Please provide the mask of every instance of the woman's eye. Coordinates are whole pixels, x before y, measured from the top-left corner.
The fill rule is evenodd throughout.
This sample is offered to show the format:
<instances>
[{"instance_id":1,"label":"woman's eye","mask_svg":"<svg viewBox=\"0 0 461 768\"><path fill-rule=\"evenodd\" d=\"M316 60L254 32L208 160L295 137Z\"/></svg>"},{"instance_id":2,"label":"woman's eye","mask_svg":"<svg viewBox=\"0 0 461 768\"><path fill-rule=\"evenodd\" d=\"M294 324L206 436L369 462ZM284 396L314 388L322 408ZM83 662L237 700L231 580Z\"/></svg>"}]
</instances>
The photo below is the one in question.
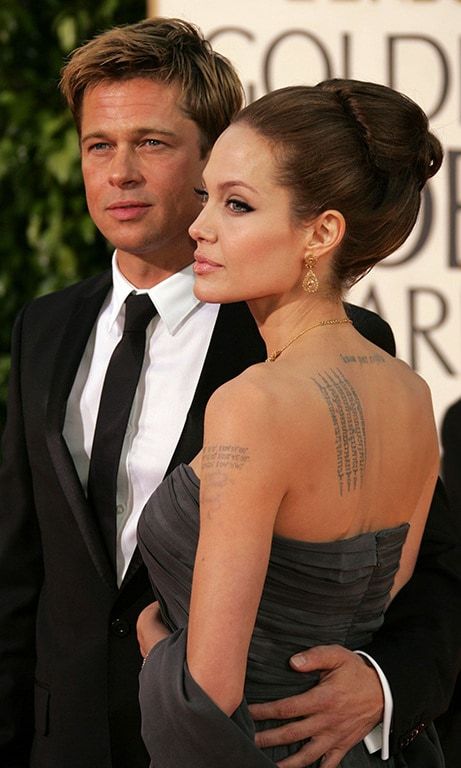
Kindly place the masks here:
<instances>
[{"instance_id":1,"label":"woman's eye","mask_svg":"<svg viewBox=\"0 0 461 768\"><path fill-rule=\"evenodd\" d=\"M250 212L254 210L250 205L240 200L236 199L229 199L226 204L232 212L239 213L245 213Z\"/></svg>"},{"instance_id":2,"label":"woman's eye","mask_svg":"<svg viewBox=\"0 0 461 768\"><path fill-rule=\"evenodd\" d=\"M202 188L194 188L194 193L198 196L200 200L202 205L206 204L208 200L208 194L206 190Z\"/></svg>"}]
</instances>

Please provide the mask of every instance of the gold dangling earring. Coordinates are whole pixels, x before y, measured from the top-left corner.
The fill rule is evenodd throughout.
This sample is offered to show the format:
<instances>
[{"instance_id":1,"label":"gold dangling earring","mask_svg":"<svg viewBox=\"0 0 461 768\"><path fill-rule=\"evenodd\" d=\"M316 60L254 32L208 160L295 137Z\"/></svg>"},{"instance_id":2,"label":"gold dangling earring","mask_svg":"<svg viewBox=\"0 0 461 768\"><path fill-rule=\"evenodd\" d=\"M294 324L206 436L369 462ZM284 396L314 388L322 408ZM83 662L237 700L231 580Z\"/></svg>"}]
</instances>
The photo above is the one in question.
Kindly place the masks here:
<instances>
[{"instance_id":1,"label":"gold dangling earring","mask_svg":"<svg viewBox=\"0 0 461 768\"><path fill-rule=\"evenodd\" d=\"M307 271L303 279L302 283L302 287L305 292L310 293L317 293L319 286L319 281L313 269L316 263L316 258L312 255L306 255L304 259L305 267Z\"/></svg>"}]
</instances>

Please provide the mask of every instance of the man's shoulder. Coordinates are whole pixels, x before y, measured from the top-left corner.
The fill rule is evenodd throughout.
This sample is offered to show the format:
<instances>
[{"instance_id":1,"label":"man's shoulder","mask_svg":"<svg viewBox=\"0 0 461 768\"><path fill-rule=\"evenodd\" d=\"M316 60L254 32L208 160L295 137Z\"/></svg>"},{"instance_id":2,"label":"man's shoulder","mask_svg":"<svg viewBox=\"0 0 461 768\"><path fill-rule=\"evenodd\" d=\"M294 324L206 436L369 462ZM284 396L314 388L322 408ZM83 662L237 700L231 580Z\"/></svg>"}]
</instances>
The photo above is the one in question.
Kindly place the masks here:
<instances>
[{"instance_id":1,"label":"man's shoulder","mask_svg":"<svg viewBox=\"0 0 461 768\"><path fill-rule=\"evenodd\" d=\"M461 398L450 405L447 409L443 417L441 430L442 442L443 447L446 449L454 445L458 445L461 440Z\"/></svg>"},{"instance_id":2,"label":"man's shoulder","mask_svg":"<svg viewBox=\"0 0 461 768\"><path fill-rule=\"evenodd\" d=\"M111 284L111 270L106 271L90 277L56 291L35 298L27 305L26 312L39 315L46 312L58 311L62 309L70 309L74 306L75 302L86 296L90 296L100 291L107 291Z\"/></svg>"},{"instance_id":3,"label":"man's shoulder","mask_svg":"<svg viewBox=\"0 0 461 768\"><path fill-rule=\"evenodd\" d=\"M344 305L346 313L353 322L355 328L366 338L390 354L395 356L396 350L395 340L393 332L389 324L379 315L373 311L357 305L346 303Z\"/></svg>"},{"instance_id":4,"label":"man's shoulder","mask_svg":"<svg viewBox=\"0 0 461 768\"><path fill-rule=\"evenodd\" d=\"M245 360L245 367L255 362L265 359L266 352L264 343L260 335L255 321L246 303L242 302L221 304L216 325L213 340L219 344L221 348L227 348L234 358L241 358Z\"/></svg>"}]
</instances>

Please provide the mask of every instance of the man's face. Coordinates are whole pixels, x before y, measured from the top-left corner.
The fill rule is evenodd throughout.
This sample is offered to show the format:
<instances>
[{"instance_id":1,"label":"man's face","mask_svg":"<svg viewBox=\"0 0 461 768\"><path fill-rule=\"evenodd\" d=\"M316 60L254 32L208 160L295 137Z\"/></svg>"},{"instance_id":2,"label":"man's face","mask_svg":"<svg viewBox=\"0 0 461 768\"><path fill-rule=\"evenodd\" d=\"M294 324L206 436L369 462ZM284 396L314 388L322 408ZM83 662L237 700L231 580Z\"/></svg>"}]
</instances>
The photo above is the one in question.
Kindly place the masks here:
<instances>
[{"instance_id":1,"label":"man's face","mask_svg":"<svg viewBox=\"0 0 461 768\"><path fill-rule=\"evenodd\" d=\"M193 190L200 184L205 158L200 158L200 138L198 126L183 113L180 107L180 87L176 84L169 85L143 78L103 82L87 90L83 98L81 128L82 169L90 215L101 232L117 249L118 262L122 271L138 258L169 273L174 273L192 261L193 246L186 230L200 210L200 202Z\"/></svg>"}]
</instances>

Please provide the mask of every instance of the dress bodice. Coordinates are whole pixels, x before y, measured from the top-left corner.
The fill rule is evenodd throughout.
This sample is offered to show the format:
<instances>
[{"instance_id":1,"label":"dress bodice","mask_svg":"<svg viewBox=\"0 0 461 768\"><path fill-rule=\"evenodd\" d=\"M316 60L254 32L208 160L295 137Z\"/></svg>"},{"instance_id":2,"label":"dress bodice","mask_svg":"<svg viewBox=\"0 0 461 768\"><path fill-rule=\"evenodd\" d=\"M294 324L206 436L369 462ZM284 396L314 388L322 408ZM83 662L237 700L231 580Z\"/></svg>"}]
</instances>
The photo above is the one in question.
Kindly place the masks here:
<instances>
[{"instance_id":1,"label":"dress bodice","mask_svg":"<svg viewBox=\"0 0 461 768\"><path fill-rule=\"evenodd\" d=\"M269 701L301 692L315 684L319 678L314 674L301 674L291 669L288 662L291 655L314 645L336 643L354 649L366 644L381 624L408 527L407 523L392 528L360 534L351 538L326 542L307 542L273 535L267 574L249 651L246 677L245 696L247 702ZM179 465L163 482L152 495L143 512L138 527L138 540L165 622L174 634L187 626L193 567L199 532L199 480L188 465ZM272 760L277 760L289 753L275 751L269 754Z\"/></svg>"}]
</instances>

